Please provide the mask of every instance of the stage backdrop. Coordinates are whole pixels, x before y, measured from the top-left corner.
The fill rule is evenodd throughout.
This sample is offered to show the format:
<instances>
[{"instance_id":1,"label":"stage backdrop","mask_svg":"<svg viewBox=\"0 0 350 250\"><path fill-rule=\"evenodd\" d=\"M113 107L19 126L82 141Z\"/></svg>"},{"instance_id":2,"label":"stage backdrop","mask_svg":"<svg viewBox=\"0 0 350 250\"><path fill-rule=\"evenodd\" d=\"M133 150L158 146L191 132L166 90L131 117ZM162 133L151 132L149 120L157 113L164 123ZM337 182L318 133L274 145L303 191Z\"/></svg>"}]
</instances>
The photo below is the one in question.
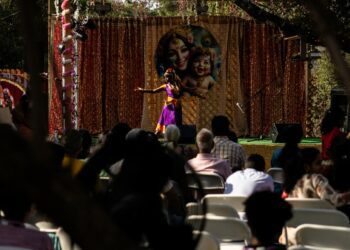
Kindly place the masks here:
<instances>
[{"instance_id":1,"label":"stage backdrop","mask_svg":"<svg viewBox=\"0 0 350 250\"><path fill-rule=\"evenodd\" d=\"M183 124L194 124L199 128L210 128L210 122L214 115L227 115L232 123L232 128L240 135L245 134L247 130L246 117L242 115L235 104L242 101L243 88L241 84L239 40L240 36L240 19L229 17L201 17L191 26L185 25L182 18L167 18L155 17L146 19L145 46L145 67L146 81L145 88L157 88L160 84L160 77L167 67L172 66L183 80L190 78L190 82L198 88L204 82L204 99L185 94L182 98ZM148 130L154 131L158 119L164 102L164 94L144 94L142 127ZM211 61L207 74L203 76L206 70L199 68L198 72L195 68L196 58L192 58L198 49L209 52L207 59ZM212 83L212 87L208 89L208 81Z\"/></svg>"},{"instance_id":2,"label":"stage backdrop","mask_svg":"<svg viewBox=\"0 0 350 250\"><path fill-rule=\"evenodd\" d=\"M242 20L232 17L200 17L198 21L192 20L190 26L185 26L185 19L174 17L150 17L144 20L128 19L109 19L103 18L95 20L97 25L96 30L88 30L88 40L79 44L78 58L79 62L79 127L87 129L93 133L97 133L110 129L118 122L126 122L135 127L142 127L153 132L164 103L165 93L141 95L133 90L137 87L155 88L160 85L160 75L171 63L182 78L194 76L196 86L204 85L205 100L187 94L183 98L183 120L185 124L196 124L198 128L206 127L210 128L210 121L214 115L223 114L229 117L232 127L238 135L267 135L273 122L287 123L298 122L305 126L306 98L305 62L292 62L291 56L299 51L298 41L284 41L277 29L265 24ZM52 46L51 57L53 63L50 72L50 133L55 129L62 130L62 91L60 87L61 58L56 49L61 40L60 22L53 22L51 37ZM196 61L191 56L197 50L199 46L207 52L205 59L210 61L210 66L195 69ZM167 37L178 37L182 37L170 43L166 43ZM238 102L244 113L236 106ZM208 74L204 77L199 77L204 72ZM182 49L178 46L187 45Z\"/></svg>"}]
</instances>

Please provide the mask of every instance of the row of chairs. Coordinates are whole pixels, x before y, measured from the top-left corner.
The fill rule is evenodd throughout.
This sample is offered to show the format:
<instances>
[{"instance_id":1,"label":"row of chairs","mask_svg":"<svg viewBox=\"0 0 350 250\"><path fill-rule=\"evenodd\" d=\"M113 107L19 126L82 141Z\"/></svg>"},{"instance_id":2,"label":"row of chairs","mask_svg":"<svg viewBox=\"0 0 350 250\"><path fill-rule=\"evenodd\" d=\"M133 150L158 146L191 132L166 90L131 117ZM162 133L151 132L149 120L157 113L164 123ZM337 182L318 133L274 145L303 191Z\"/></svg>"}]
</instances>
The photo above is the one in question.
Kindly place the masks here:
<instances>
[{"instance_id":1,"label":"row of chairs","mask_svg":"<svg viewBox=\"0 0 350 250\"><path fill-rule=\"evenodd\" d=\"M308 224L304 224L296 228L296 241L297 245L289 247L288 250L346 250L350 249L350 243L349 239L350 235L350 228L348 227L331 226L319 225ZM205 231L200 232L195 230L194 234L197 238L199 234L200 238L196 248L196 250L224 250L229 249L233 250L238 249L242 249L242 245L236 243L236 245L225 245L221 243L215 236ZM245 236L249 238L249 235Z\"/></svg>"},{"instance_id":2,"label":"row of chairs","mask_svg":"<svg viewBox=\"0 0 350 250\"><path fill-rule=\"evenodd\" d=\"M204 230L209 232L214 237L218 239L221 249L242 249L242 246L250 240L250 231L244 220L244 202L247 197L221 194L211 194L205 196L201 202L187 204L187 212L188 216L187 220L195 229L199 230L205 221ZM293 205L293 218L287 224L287 228L294 228L295 235L293 235L294 242L299 244L303 243L301 235L298 228L305 224L320 224L324 227L337 227L345 228L345 233L349 232L349 219L341 212L337 210L329 203L323 200L317 199L309 199L289 198L286 200ZM305 246L301 249L312 249L313 246ZM203 206L206 203L206 212L204 215ZM229 228L233 230L226 230ZM201 248L196 248L201 250Z\"/></svg>"},{"instance_id":3,"label":"row of chairs","mask_svg":"<svg viewBox=\"0 0 350 250\"><path fill-rule=\"evenodd\" d=\"M187 178L188 188L192 191L193 195L196 200L201 200L205 195L210 194L223 194L225 189L225 181L221 176L214 173L193 173L189 172L186 174ZM273 179L277 186L283 184L284 178L283 169L279 168L270 168L267 172ZM201 186L197 183L200 182Z\"/></svg>"}]
</instances>

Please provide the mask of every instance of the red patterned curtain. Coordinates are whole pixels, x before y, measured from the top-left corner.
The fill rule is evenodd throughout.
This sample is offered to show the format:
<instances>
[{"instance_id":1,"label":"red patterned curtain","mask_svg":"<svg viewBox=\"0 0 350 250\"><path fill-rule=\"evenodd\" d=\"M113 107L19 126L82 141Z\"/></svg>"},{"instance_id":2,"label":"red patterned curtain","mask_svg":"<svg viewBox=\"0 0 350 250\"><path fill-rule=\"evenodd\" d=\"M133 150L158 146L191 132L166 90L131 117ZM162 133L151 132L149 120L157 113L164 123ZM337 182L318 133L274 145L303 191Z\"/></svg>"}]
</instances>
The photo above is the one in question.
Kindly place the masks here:
<instances>
[{"instance_id":1,"label":"red patterned curtain","mask_svg":"<svg viewBox=\"0 0 350 250\"><path fill-rule=\"evenodd\" d=\"M61 60L61 56L57 49L57 45L62 42L62 37L61 22L55 20L57 19L52 19L53 26L52 29L52 38L50 42L53 46L50 46L50 56L52 60L50 64L49 91L50 92L49 103L49 134L53 134L54 130L58 130L61 134L62 132L63 119L62 112L62 105L63 107L62 98L62 88L60 78L61 80L62 65Z\"/></svg>"},{"instance_id":2,"label":"red patterned curtain","mask_svg":"<svg viewBox=\"0 0 350 250\"><path fill-rule=\"evenodd\" d=\"M302 122L303 126L306 109L305 102L305 87L304 62L292 62L291 55L299 50L297 41L291 41L285 42L281 39L280 32L275 28L265 24L250 21L243 24L242 54L242 78L245 96L244 101L248 118L249 134L253 136L262 135L267 135L273 122L281 123Z\"/></svg>"},{"instance_id":3,"label":"red patterned curtain","mask_svg":"<svg viewBox=\"0 0 350 250\"><path fill-rule=\"evenodd\" d=\"M142 39L143 30L141 21L133 19L96 19L97 28L88 32L88 40L79 44L79 127L87 129L92 133L96 133L110 129L118 122L125 122L134 127L140 127L142 112L142 99L135 95L134 90L137 86L142 86L144 83L144 58L143 37Z\"/></svg>"}]
</instances>

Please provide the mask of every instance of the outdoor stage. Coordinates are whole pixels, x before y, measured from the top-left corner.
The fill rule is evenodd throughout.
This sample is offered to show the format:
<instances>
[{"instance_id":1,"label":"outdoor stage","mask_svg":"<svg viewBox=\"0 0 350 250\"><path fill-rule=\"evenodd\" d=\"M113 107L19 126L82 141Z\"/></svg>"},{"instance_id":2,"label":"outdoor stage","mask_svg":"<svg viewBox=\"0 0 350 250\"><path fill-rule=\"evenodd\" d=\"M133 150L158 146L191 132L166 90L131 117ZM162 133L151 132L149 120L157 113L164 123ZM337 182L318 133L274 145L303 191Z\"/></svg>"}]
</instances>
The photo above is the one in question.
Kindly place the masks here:
<instances>
[{"instance_id":1,"label":"outdoor stage","mask_svg":"<svg viewBox=\"0 0 350 250\"><path fill-rule=\"evenodd\" d=\"M256 153L261 155L265 158L266 168L270 168L270 162L272 154L275 149L280 148L284 146L284 143L273 143L271 139L269 138L265 138L267 139L260 140L257 138L241 138L240 137L239 142L243 147L247 156L251 154ZM319 149L321 152L321 142L320 138L304 138L299 145L301 148L306 147L315 147Z\"/></svg>"}]
</instances>

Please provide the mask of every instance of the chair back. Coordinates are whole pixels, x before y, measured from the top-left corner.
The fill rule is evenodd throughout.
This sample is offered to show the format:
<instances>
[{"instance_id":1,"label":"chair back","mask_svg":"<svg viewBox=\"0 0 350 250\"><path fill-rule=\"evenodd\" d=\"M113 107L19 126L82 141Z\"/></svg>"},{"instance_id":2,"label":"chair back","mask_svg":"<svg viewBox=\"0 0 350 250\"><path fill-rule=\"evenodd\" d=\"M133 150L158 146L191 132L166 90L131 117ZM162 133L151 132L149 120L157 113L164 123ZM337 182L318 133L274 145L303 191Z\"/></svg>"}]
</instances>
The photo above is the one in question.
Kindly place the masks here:
<instances>
[{"instance_id":1,"label":"chair back","mask_svg":"<svg viewBox=\"0 0 350 250\"><path fill-rule=\"evenodd\" d=\"M220 244L219 240L212 235L205 231L200 232L198 231L194 231L193 233L197 238L200 234L200 238L198 243L195 249L198 250L220 250Z\"/></svg>"},{"instance_id":2,"label":"chair back","mask_svg":"<svg viewBox=\"0 0 350 250\"><path fill-rule=\"evenodd\" d=\"M224 204L217 204L213 203L215 204L207 204L207 208L206 215L209 216L220 216L232 218L240 218L238 213L232 206ZM190 203L186 204L187 216L196 215L203 215L203 209L202 204L192 202L194 203Z\"/></svg>"},{"instance_id":3,"label":"chair back","mask_svg":"<svg viewBox=\"0 0 350 250\"><path fill-rule=\"evenodd\" d=\"M280 183L284 183L284 172L282 168L270 168L267 170L267 174L269 174L271 176L274 181L275 182Z\"/></svg>"},{"instance_id":4,"label":"chair back","mask_svg":"<svg viewBox=\"0 0 350 250\"><path fill-rule=\"evenodd\" d=\"M203 223L205 223L204 230L211 234L222 242L235 242L239 241L244 242L250 242L251 234L248 225L243 221L239 219L233 218L213 216L202 216L194 215L187 218L187 222L193 226L194 230L198 230Z\"/></svg>"},{"instance_id":5,"label":"chair back","mask_svg":"<svg viewBox=\"0 0 350 250\"><path fill-rule=\"evenodd\" d=\"M203 195L210 194L222 194L224 191L225 185L224 181L222 177L216 174L212 173L186 173L187 181L188 188L192 191L195 199L197 200L201 200L204 196L200 195L200 191L202 191ZM202 186L202 190L200 190L198 183L199 180Z\"/></svg>"},{"instance_id":6,"label":"chair back","mask_svg":"<svg viewBox=\"0 0 350 250\"><path fill-rule=\"evenodd\" d=\"M305 224L298 227L296 231L296 241L298 245L308 246L320 248L328 248L342 250L346 250L350 249L350 228L346 227L329 226L325 226Z\"/></svg>"},{"instance_id":7,"label":"chair back","mask_svg":"<svg viewBox=\"0 0 350 250\"><path fill-rule=\"evenodd\" d=\"M286 201L288 201L293 207L294 208L302 208L321 209L335 209L335 207L331 204L325 200L323 200L316 198L287 198Z\"/></svg>"},{"instance_id":8,"label":"chair back","mask_svg":"<svg viewBox=\"0 0 350 250\"><path fill-rule=\"evenodd\" d=\"M212 173L186 173L188 185L189 188L198 189L199 189L199 186L197 180L199 179L202 185L202 189L210 191L212 190L214 191L219 190L223 192L225 187L225 184L223 178L219 175Z\"/></svg>"},{"instance_id":9,"label":"chair back","mask_svg":"<svg viewBox=\"0 0 350 250\"><path fill-rule=\"evenodd\" d=\"M221 204L228 205L232 207L238 212L243 212L245 211L245 207L244 203L247 198L246 196L240 196L225 194L210 194L208 195L207 195L203 198L202 203L205 202L209 205L210 204Z\"/></svg>"},{"instance_id":10,"label":"chair back","mask_svg":"<svg viewBox=\"0 0 350 250\"><path fill-rule=\"evenodd\" d=\"M347 216L343 213L337 210L325 209L316 209L304 208L306 209L298 208L294 208L293 211L293 215L292 219L287 222L287 227L297 227L303 224L313 224L333 226L338 226L349 227L349 220Z\"/></svg>"}]
</instances>

